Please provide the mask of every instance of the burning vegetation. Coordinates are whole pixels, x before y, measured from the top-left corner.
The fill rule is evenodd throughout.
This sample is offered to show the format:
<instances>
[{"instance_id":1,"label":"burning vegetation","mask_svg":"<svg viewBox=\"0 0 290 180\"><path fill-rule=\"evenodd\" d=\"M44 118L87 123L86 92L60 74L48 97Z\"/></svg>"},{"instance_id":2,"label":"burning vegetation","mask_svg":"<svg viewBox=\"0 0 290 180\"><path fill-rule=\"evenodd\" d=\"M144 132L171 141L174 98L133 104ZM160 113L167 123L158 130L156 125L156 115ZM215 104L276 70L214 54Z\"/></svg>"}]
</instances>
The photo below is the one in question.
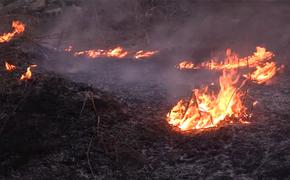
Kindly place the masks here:
<instances>
[{"instance_id":1,"label":"burning vegetation","mask_svg":"<svg viewBox=\"0 0 290 180\"><path fill-rule=\"evenodd\" d=\"M181 62L177 65L177 68L181 70L188 69L196 69L195 65L191 62L186 60Z\"/></svg>"},{"instance_id":2,"label":"burning vegetation","mask_svg":"<svg viewBox=\"0 0 290 180\"><path fill-rule=\"evenodd\" d=\"M20 35L25 31L25 24L19 21L16 21L16 20L12 22L12 25L13 31L8 33L4 33L3 35L0 35L0 43L5 43L11 41L15 36Z\"/></svg>"},{"instance_id":3,"label":"burning vegetation","mask_svg":"<svg viewBox=\"0 0 290 180\"><path fill-rule=\"evenodd\" d=\"M131 57L135 59L142 59L151 57L158 53L158 51L150 51L140 50L136 52L130 52L119 46L118 47L111 49L106 50L100 49L94 49L82 51L74 51L73 54L75 56L82 56L87 57L93 59L101 57L115 58L119 58L119 59L127 57ZM74 47L70 46L64 49L67 52L72 52Z\"/></svg>"},{"instance_id":4,"label":"burning vegetation","mask_svg":"<svg viewBox=\"0 0 290 180\"><path fill-rule=\"evenodd\" d=\"M31 66L27 67L27 69L25 73L21 75L20 80L25 81L26 81L32 78L32 73L31 68L34 68L38 66L36 65L29 65Z\"/></svg>"},{"instance_id":5,"label":"burning vegetation","mask_svg":"<svg viewBox=\"0 0 290 180\"><path fill-rule=\"evenodd\" d=\"M19 21L16 20L12 22L12 25L13 31L8 33L4 33L4 34L0 36L0 43L6 43L10 41L16 36L22 34L25 30L25 24ZM20 80L22 81L26 81L32 78L32 73L31 68L34 68L38 66L36 65L31 65L28 67L27 68L25 73L21 75ZM16 66L7 62L5 62L5 67L6 71L11 72L16 70L17 69Z\"/></svg>"},{"instance_id":6,"label":"burning vegetation","mask_svg":"<svg viewBox=\"0 0 290 180\"><path fill-rule=\"evenodd\" d=\"M179 69L197 69L204 68L212 70L222 70L222 74L219 79L219 92L217 93L209 91L208 85L201 89L197 89L193 90L192 95L187 101L183 99L178 102L167 115L168 123L179 128L180 130L185 131L195 129L199 129L212 127L216 127L221 122L227 119L235 118L236 119L243 123L247 123L244 117L249 116L247 109L243 102L245 97L246 91L242 91L244 86L248 81L256 82L254 83L262 84L268 81L276 74L278 69L276 64L274 61L274 54L262 47L257 47L257 51L251 56L243 58L239 58L237 54L233 53L229 48L226 52L226 57L224 61L220 62L213 60L212 61L203 63L197 66L190 62L186 61L181 62L178 66ZM238 72L239 67L240 68L256 69L254 71L242 76ZM247 79L242 79L243 76ZM257 103L254 101L253 105Z\"/></svg>"},{"instance_id":7,"label":"burning vegetation","mask_svg":"<svg viewBox=\"0 0 290 180\"><path fill-rule=\"evenodd\" d=\"M15 70L16 70L16 66L12 64L10 64L7 62L5 62L5 67L7 71L11 72Z\"/></svg>"},{"instance_id":8,"label":"burning vegetation","mask_svg":"<svg viewBox=\"0 0 290 180\"><path fill-rule=\"evenodd\" d=\"M146 179L290 179L290 142L289 138L290 98L290 73L288 69L290 26L286 21L290 16L290 6L282 2L276 3L247 2L246 6L239 2L231 3L219 0L197 1L187 0L183 1L153 0L130 1L106 0L36 0L30 1L6 0L0 2L0 11L2 22L0 37L0 75L0 179L73 179ZM214 56L197 62L183 55L192 54L195 59L225 46L244 49L253 48L248 54L239 54L229 49L225 49L221 56ZM256 42L276 51L260 46L255 48Z\"/></svg>"}]
</instances>

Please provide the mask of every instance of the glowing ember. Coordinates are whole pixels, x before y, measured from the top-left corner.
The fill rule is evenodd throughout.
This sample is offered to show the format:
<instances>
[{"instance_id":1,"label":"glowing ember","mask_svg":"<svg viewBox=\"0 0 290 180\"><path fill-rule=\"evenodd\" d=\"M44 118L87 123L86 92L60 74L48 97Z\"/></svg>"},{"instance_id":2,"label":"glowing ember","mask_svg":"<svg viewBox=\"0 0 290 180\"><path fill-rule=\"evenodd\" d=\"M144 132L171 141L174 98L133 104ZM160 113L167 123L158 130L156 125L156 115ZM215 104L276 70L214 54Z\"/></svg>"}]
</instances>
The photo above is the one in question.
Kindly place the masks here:
<instances>
[{"instance_id":1,"label":"glowing ember","mask_svg":"<svg viewBox=\"0 0 290 180\"><path fill-rule=\"evenodd\" d=\"M239 77L234 70L230 72L223 71L223 75L219 78L220 88L219 92L216 96L213 92L208 92L208 86L200 90L196 89L193 92L192 96L188 102L185 100L180 100L167 115L167 119L169 123L180 128L181 130L185 130L207 128L215 126L226 118L232 116L237 117L241 114L245 112L246 109L243 105L241 100L244 93L237 91L236 86L239 80Z\"/></svg>"},{"instance_id":2,"label":"glowing ember","mask_svg":"<svg viewBox=\"0 0 290 180\"><path fill-rule=\"evenodd\" d=\"M196 68L194 64L192 62L188 61L185 60L185 61L180 62L177 66L177 68L181 70L186 69L195 69Z\"/></svg>"},{"instance_id":3,"label":"glowing ember","mask_svg":"<svg viewBox=\"0 0 290 180\"><path fill-rule=\"evenodd\" d=\"M32 78L32 73L31 68L34 68L38 66L36 65L30 65L27 69L26 71L27 72L22 75L21 76L20 80L25 81L26 81Z\"/></svg>"},{"instance_id":4,"label":"glowing ember","mask_svg":"<svg viewBox=\"0 0 290 180\"><path fill-rule=\"evenodd\" d=\"M157 51L147 51L141 50L137 52L136 52L134 56L135 59L147 58L152 56L156 54L157 53L159 52Z\"/></svg>"},{"instance_id":5,"label":"glowing ember","mask_svg":"<svg viewBox=\"0 0 290 180\"><path fill-rule=\"evenodd\" d=\"M179 64L179 70L182 67L189 69L201 68L205 68L213 70L223 70L223 74L219 79L219 85L220 89L217 93L209 92L208 87L201 89L195 89L192 94L192 96L188 101L181 99L172 109L167 115L167 119L168 123L179 128L181 131L196 129L215 127L222 121L231 117L234 117L244 124L248 124L249 122L242 119L242 115L247 115L246 111L247 109L243 103L244 93L242 89L246 82L251 81L260 84L265 83L273 77L279 69L273 59L274 54L261 47L257 47L257 51L251 56L240 58L229 49L226 52L226 59L222 62L218 62L213 60L210 62L203 63L199 66L193 66L195 65L186 61ZM248 74L243 76L247 79L241 82L240 75L236 73L235 68L247 67L254 70ZM253 106L257 105L257 101L253 101Z\"/></svg>"},{"instance_id":6,"label":"glowing ember","mask_svg":"<svg viewBox=\"0 0 290 180\"><path fill-rule=\"evenodd\" d=\"M25 31L25 26L22 22L18 21L13 21L12 24L13 31L8 33L4 33L4 34L0 36L0 43L3 43L8 42L15 36L21 34Z\"/></svg>"},{"instance_id":7,"label":"glowing ember","mask_svg":"<svg viewBox=\"0 0 290 180\"><path fill-rule=\"evenodd\" d=\"M13 65L8 63L9 62L5 62L5 67L7 71L11 72L15 70L16 68L17 67Z\"/></svg>"}]
</instances>

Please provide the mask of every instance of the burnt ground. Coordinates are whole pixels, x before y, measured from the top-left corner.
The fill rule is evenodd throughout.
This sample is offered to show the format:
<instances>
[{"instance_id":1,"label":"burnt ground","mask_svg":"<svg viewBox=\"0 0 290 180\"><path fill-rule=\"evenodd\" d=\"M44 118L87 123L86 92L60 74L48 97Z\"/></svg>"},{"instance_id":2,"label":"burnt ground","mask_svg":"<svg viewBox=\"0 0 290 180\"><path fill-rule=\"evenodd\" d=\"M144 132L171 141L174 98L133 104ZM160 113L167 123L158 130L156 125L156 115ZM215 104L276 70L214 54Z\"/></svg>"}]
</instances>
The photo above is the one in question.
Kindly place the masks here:
<instances>
[{"instance_id":1,"label":"burnt ground","mask_svg":"<svg viewBox=\"0 0 290 180\"><path fill-rule=\"evenodd\" d=\"M20 70L13 73L8 73L1 69L1 136L0 141L1 149L0 178L5 179L94 179L161 179L241 179L264 178L289 179L290 158L289 123L289 72L286 67L285 72L279 75L268 85L251 85L249 94L260 102L253 111L254 115L250 120L251 124L245 125L240 124L226 125L222 127L188 133L178 133L166 123L165 116L180 95L170 99L167 83L171 82L176 89L181 89L180 94L184 94L192 88L176 79L172 80L168 74L180 73L180 79L184 78L189 81L193 81L204 74L199 72L180 72L165 66L157 72L155 67L164 64L161 57L144 61L109 59L102 59L92 60L81 58L75 58L62 53L54 53L43 48L42 52L49 56L40 56L34 53L23 52L23 47L17 42L1 47L1 59L8 59L13 58L16 65L20 66ZM36 63L40 66L35 70L34 79L26 83L18 82L19 71L25 71L26 64ZM72 70L74 66L78 67L75 71L61 73L54 62L63 60L63 65ZM137 78L124 81L131 69L137 70L132 75ZM78 64L70 61L83 62L83 71ZM96 108L94 109L91 101L92 93ZM88 103L81 113L84 102ZM61 75L55 74L51 70L58 71ZM142 83L137 76L144 78ZM68 78L78 82L71 82Z\"/></svg>"},{"instance_id":2,"label":"burnt ground","mask_svg":"<svg viewBox=\"0 0 290 180\"><path fill-rule=\"evenodd\" d=\"M119 101L128 105L130 118L125 126L130 127L130 131L120 131L117 136L126 136L121 139L135 149L140 154L140 158L128 164L122 164L125 169L125 177L132 179L143 178L162 179L192 179L203 178L212 179L239 178L243 179L260 178L289 179L290 162L288 149L290 145L289 138L289 126L287 122L289 118L289 72L286 67L284 72L280 74L268 85L250 85L248 99L256 99L260 103L252 110L254 115L250 120L250 124L246 125L238 124L230 125L203 131L196 131L186 134L179 134L166 124L165 115L180 97L188 95L192 87L187 84L198 86L198 81L206 82L217 81L216 75L208 72L188 71L181 72L174 69L172 64L165 62L162 55L158 57L142 61L111 59L92 59L66 57L63 62L78 61L84 66L80 67L77 63L72 63L71 69L75 69L75 72L63 73L66 77L82 82L86 82L113 94L118 97ZM53 62L46 61L45 66L58 71ZM125 161L131 161L127 156ZM128 75L135 78L128 79ZM139 162L141 165L138 169Z\"/></svg>"},{"instance_id":3,"label":"burnt ground","mask_svg":"<svg viewBox=\"0 0 290 180\"><path fill-rule=\"evenodd\" d=\"M178 59L173 52L179 52L183 45L194 53L187 53L185 57L201 57L205 59L212 51L224 51L225 47L238 47L245 50L248 56L249 49L253 50L256 45L265 44L278 55L276 60L287 59L289 55L289 36L288 20L289 4L260 4L241 7L237 3L234 8L230 2L223 7L206 4L197 5L193 2L188 4L179 4L184 16L195 17L193 28L180 29L180 34L153 33L151 41L155 38L158 43L171 36L169 44L177 44L177 49L164 48L158 56L144 61L135 61L131 59L94 59L76 58L62 52L56 52L34 44L25 43L34 32L28 28L27 36L11 43L0 45L0 57L1 65L7 59L20 68L11 74L0 68L1 77L0 82L0 179L208 179L290 179L290 142L289 107L290 101L289 66L268 85L250 85L249 99L254 98L260 102L252 111L254 115L250 120L250 125L235 124L189 133L179 133L167 124L165 118L166 114L179 98L188 96L192 88L199 86L200 82L206 84L217 80L217 74L197 71L178 71L173 67ZM149 7L149 20L144 23L145 28L156 19L163 19L163 11L169 11L169 29L175 31L171 17L178 17L177 27L183 25L179 11L172 11L166 4L177 8L175 1L170 2L166 0L159 7L158 3L151 1L154 8ZM33 80L23 83L18 80L20 74L31 62L39 65L34 71ZM125 26L112 23L117 37L131 35L132 31L127 31ZM92 42L90 33L80 35L78 27L73 36L84 37L85 41ZM108 31L106 45L100 47L112 46L119 43L109 39L114 36ZM106 26L97 26L106 33ZM198 36L187 37L191 33ZM163 42L157 45L169 45ZM186 47L194 42L193 47ZM92 20L88 17L89 26ZM197 9L191 8L192 3ZM103 13L103 7L98 5ZM226 27L223 22L229 22ZM132 41L137 41L134 36ZM111 11L105 13L111 15ZM141 22L137 18L136 23ZM191 15L188 10L192 10Z\"/></svg>"}]
</instances>

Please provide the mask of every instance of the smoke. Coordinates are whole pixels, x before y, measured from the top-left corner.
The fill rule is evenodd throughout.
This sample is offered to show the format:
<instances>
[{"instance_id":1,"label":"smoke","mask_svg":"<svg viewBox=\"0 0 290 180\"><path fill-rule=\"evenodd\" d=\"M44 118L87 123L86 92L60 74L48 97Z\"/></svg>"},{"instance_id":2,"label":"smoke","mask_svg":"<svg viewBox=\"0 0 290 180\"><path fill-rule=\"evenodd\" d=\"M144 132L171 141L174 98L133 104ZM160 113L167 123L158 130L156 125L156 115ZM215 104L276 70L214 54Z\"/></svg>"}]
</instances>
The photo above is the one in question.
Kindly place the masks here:
<instances>
[{"instance_id":1,"label":"smoke","mask_svg":"<svg viewBox=\"0 0 290 180\"><path fill-rule=\"evenodd\" d=\"M120 45L129 49L152 49L161 50L159 55L143 62L135 62L131 60L108 59L86 60L80 58L76 60L56 60L53 65L46 64L50 68L65 74L73 74L78 81L88 81L97 86L105 82L109 87L122 86L131 85L149 86L153 84L162 85L170 95L183 93L190 90L201 82L216 81L216 76L208 73L179 72L173 66L182 59L189 59L195 62L203 61L211 57L225 55L225 48L231 48L242 56L250 55L257 45L261 45L275 52L278 62L289 58L290 26L288 22L290 18L290 8L289 3L282 1L239 1L232 2L202 1L146 0L85 0L78 6L73 6L64 10L64 14L56 19L48 29L48 33L58 33L63 34L60 40L50 42L51 46L62 48L72 45L77 49L104 48L112 48Z\"/></svg>"}]
</instances>

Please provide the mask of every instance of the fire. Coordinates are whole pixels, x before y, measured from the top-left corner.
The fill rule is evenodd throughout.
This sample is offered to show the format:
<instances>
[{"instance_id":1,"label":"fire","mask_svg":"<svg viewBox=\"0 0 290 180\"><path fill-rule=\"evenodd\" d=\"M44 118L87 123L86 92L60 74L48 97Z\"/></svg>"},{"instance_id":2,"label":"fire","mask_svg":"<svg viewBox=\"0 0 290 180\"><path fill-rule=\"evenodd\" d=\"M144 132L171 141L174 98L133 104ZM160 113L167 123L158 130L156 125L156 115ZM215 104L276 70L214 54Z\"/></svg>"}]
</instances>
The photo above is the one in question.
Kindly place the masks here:
<instances>
[{"instance_id":1,"label":"fire","mask_svg":"<svg viewBox=\"0 0 290 180\"><path fill-rule=\"evenodd\" d=\"M141 59L150 57L158 53L160 51L150 51L140 50L136 52L130 52L119 46L113 49L103 50L105 49L94 49L82 51L79 51L73 52L74 56L84 56L93 59L100 57L104 57L119 58L132 57L135 59ZM68 46L68 47L63 50L67 52L72 52L73 47L72 46Z\"/></svg>"},{"instance_id":2,"label":"fire","mask_svg":"<svg viewBox=\"0 0 290 180\"><path fill-rule=\"evenodd\" d=\"M233 53L231 49L227 49L226 52L226 57L223 61L219 61L215 59L213 59L208 62L201 63L200 65L191 65L193 66L186 68L189 69L197 69L204 68L214 70L233 69L241 68L246 67L255 67L272 59L273 59L274 55L272 52L266 50L266 48L257 46L259 47L256 47L256 52L253 53L253 55L247 57L239 58L239 56L235 53Z\"/></svg>"},{"instance_id":3,"label":"fire","mask_svg":"<svg viewBox=\"0 0 290 180\"><path fill-rule=\"evenodd\" d=\"M108 56L106 57L110 57L123 58L129 53L123 49L124 48L118 47L114 49L112 49L107 51L106 55Z\"/></svg>"},{"instance_id":4,"label":"fire","mask_svg":"<svg viewBox=\"0 0 290 180\"><path fill-rule=\"evenodd\" d=\"M243 76L259 84L263 84L264 83L273 77L274 77L277 71L276 63L274 62L267 62L262 66L257 66L255 71L252 73L248 75L245 75Z\"/></svg>"},{"instance_id":5,"label":"fire","mask_svg":"<svg viewBox=\"0 0 290 180\"><path fill-rule=\"evenodd\" d=\"M168 123L179 128L180 130L184 131L188 130L215 127L223 121L229 118L234 117L244 124L248 124L248 121L243 120L242 116L247 115L246 108L242 100L245 94L242 90L242 87L249 81L256 82L254 83L262 84L274 77L279 69L274 61L274 54L261 47L257 47L256 51L253 55L243 58L239 58L237 54L233 53L229 48L226 52L226 57L224 61L220 62L213 60L210 62L203 63L196 67L192 62L184 61L178 65L179 69L185 68L189 69L202 68L213 70L222 70L223 72L219 79L219 90L217 93L208 91L208 86L201 89L195 89L192 94L191 98L187 101L183 99L178 102L167 115L167 119ZM247 66L248 70L253 69L253 71L246 75L242 76L247 79L242 80L242 79L235 69ZM253 101L253 106L257 105L257 101ZM285 66L281 66L282 69Z\"/></svg>"},{"instance_id":6,"label":"fire","mask_svg":"<svg viewBox=\"0 0 290 180\"><path fill-rule=\"evenodd\" d=\"M68 47L64 49L64 51L69 52L71 52L73 47L71 45L69 46Z\"/></svg>"},{"instance_id":7,"label":"fire","mask_svg":"<svg viewBox=\"0 0 290 180\"><path fill-rule=\"evenodd\" d=\"M186 60L181 62L177 65L177 68L181 70L186 69L195 69L195 65L191 62Z\"/></svg>"},{"instance_id":8,"label":"fire","mask_svg":"<svg viewBox=\"0 0 290 180\"><path fill-rule=\"evenodd\" d=\"M13 65L8 63L9 62L5 62L5 67L7 71L11 72L15 70L16 68L17 67Z\"/></svg>"},{"instance_id":9,"label":"fire","mask_svg":"<svg viewBox=\"0 0 290 180\"><path fill-rule=\"evenodd\" d=\"M32 74L31 68L34 68L38 66L36 65L30 65L27 69L25 73L21 75L21 76L20 80L25 81L29 80L30 78L31 80Z\"/></svg>"},{"instance_id":10,"label":"fire","mask_svg":"<svg viewBox=\"0 0 290 180\"><path fill-rule=\"evenodd\" d=\"M121 47L115 47L117 48L107 50L97 49L93 50L89 50L76 52L75 51L74 56L86 56L90 58L105 57L123 58L126 56L127 56L128 52ZM70 51L71 51L71 47L70 50L68 49Z\"/></svg>"},{"instance_id":11,"label":"fire","mask_svg":"<svg viewBox=\"0 0 290 180\"><path fill-rule=\"evenodd\" d=\"M195 89L192 93L192 95L189 101L184 100L180 100L167 115L167 119L170 124L178 127L183 131L187 130L214 127L216 126L227 117L238 117L245 112L246 108L242 103L243 92L237 91L236 87L238 83L240 78L234 70L229 72L223 71L222 75L219 80L220 89L216 96L213 92L209 91L207 87L200 89Z\"/></svg>"},{"instance_id":12,"label":"fire","mask_svg":"<svg viewBox=\"0 0 290 180\"><path fill-rule=\"evenodd\" d=\"M183 61L177 65L178 70L179 69L199 69L203 68L213 70L229 70L233 69L242 68L255 69L254 72L243 76L245 77L252 80L254 82L261 84L267 81L273 77L279 69L278 69L276 64L274 61L274 54L271 52L266 50L266 48L257 46L259 47L256 47L256 52L253 53L253 55L241 58L235 53L232 52L231 49L227 49L226 52L226 57L223 61L213 60L209 61L211 62L206 62L202 63L199 65L195 65L191 62L187 61Z\"/></svg>"},{"instance_id":13,"label":"fire","mask_svg":"<svg viewBox=\"0 0 290 180\"><path fill-rule=\"evenodd\" d=\"M15 36L21 34L25 31L25 24L19 21L13 21L12 24L13 31L8 33L4 33L4 34L0 36L0 43L3 43L8 42Z\"/></svg>"},{"instance_id":14,"label":"fire","mask_svg":"<svg viewBox=\"0 0 290 180\"><path fill-rule=\"evenodd\" d=\"M147 58L152 56L159 52L160 51L147 51L141 50L137 52L136 52L134 56L135 59Z\"/></svg>"}]
</instances>

